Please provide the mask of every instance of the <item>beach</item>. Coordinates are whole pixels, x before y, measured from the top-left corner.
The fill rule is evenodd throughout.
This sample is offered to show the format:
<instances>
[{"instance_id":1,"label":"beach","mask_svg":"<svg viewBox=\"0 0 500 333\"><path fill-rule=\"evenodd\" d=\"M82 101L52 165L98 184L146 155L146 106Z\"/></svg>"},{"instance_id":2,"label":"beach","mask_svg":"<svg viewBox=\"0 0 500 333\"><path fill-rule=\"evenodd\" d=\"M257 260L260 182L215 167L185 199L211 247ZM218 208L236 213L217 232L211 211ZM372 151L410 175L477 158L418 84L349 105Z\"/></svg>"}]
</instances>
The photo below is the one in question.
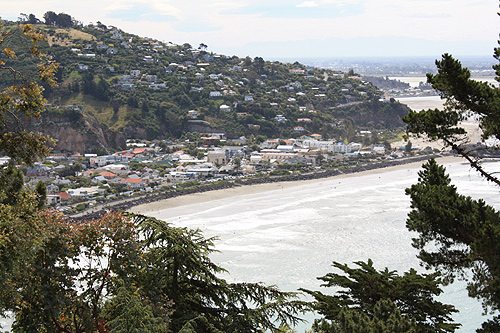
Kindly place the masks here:
<instances>
[{"instance_id":1,"label":"beach","mask_svg":"<svg viewBox=\"0 0 500 333\"><path fill-rule=\"evenodd\" d=\"M134 207L128 210L163 220L175 226L202 230L204 237L216 237L214 248L218 251L210 255L215 263L229 271L221 276L231 282L262 282L268 285L275 285L286 291L296 291L300 288L316 290L321 288L317 278L331 272L332 261L350 264L354 262L372 259L376 268L395 270L400 274L413 268L425 273L416 256L418 252L410 245L415 234L407 230L405 222L410 208L410 200L403 190L418 181L418 172L425 161L412 163L319 179L251 185L182 196ZM470 195L475 199L483 198L498 209L500 205L497 188L478 176L462 159L454 157L437 158L439 163L445 166L460 193ZM461 332L474 331L484 320L479 302L468 297L465 285L462 281L447 287L439 300L456 306L460 311L454 318L463 325ZM484 165L499 171L500 163L488 162ZM297 331L301 332L310 327L310 323L297 326ZM309 313L304 319L311 320L315 317Z\"/></svg>"},{"instance_id":2,"label":"beach","mask_svg":"<svg viewBox=\"0 0 500 333\"><path fill-rule=\"evenodd\" d=\"M383 173L396 170L415 169L419 169L424 162L420 161L411 163L375 169L353 173L337 175L332 177L307 180L293 181L287 181L250 185L210 191L184 195L172 198L152 202L132 207L127 210L129 212L146 215L161 210L208 202L247 195L253 195L266 192L293 188L325 181L333 179L342 179L366 175ZM459 162L464 160L454 156L438 157L437 162L443 164Z\"/></svg>"}]
</instances>

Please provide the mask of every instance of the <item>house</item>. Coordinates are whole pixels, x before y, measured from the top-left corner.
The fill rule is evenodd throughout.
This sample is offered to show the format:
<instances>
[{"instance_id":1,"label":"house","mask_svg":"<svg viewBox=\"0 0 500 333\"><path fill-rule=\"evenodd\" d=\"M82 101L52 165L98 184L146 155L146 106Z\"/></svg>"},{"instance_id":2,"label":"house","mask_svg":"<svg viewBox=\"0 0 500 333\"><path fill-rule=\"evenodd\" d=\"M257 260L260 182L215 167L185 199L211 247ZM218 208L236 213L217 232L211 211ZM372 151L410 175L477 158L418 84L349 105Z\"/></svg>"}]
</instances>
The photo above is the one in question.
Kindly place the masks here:
<instances>
[{"instance_id":1,"label":"house","mask_svg":"<svg viewBox=\"0 0 500 333\"><path fill-rule=\"evenodd\" d=\"M125 83L123 84L122 84L119 86L123 89L127 90L131 90L135 89L135 84Z\"/></svg>"},{"instance_id":2,"label":"house","mask_svg":"<svg viewBox=\"0 0 500 333\"><path fill-rule=\"evenodd\" d=\"M87 71L89 70L89 66L84 64L77 64L79 72L80 71Z\"/></svg>"},{"instance_id":3,"label":"house","mask_svg":"<svg viewBox=\"0 0 500 333\"><path fill-rule=\"evenodd\" d=\"M231 107L227 106L229 105L222 104L220 107L220 111L226 112L230 112L231 111Z\"/></svg>"},{"instance_id":4,"label":"house","mask_svg":"<svg viewBox=\"0 0 500 333\"><path fill-rule=\"evenodd\" d=\"M47 193L50 193L48 194L59 192L59 187L55 185L51 184L48 184L47 187Z\"/></svg>"},{"instance_id":5,"label":"house","mask_svg":"<svg viewBox=\"0 0 500 333\"><path fill-rule=\"evenodd\" d=\"M108 159L107 161L107 156L98 156L90 158L90 166L93 167L101 167L106 165L109 164Z\"/></svg>"},{"instance_id":6,"label":"house","mask_svg":"<svg viewBox=\"0 0 500 333\"><path fill-rule=\"evenodd\" d=\"M105 190L97 187L89 187L85 188L69 189L66 192L72 197L90 197L104 194Z\"/></svg>"},{"instance_id":7,"label":"house","mask_svg":"<svg viewBox=\"0 0 500 333\"><path fill-rule=\"evenodd\" d=\"M91 179L91 182L95 184L99 184L103 182L107 181L107 178L103 176L99 175L100 176L97 176Z\"/></svg>"},{"instance_id":8,"label":"house","mask_svg":"<svg viewBox=\"0 0 500 333\"><path fill-rule=\"evenodd\" d=\"M377 154L385 154L385 152L386 150L384 145L378 144L373 144L371 148L372 153Z\"/></svg>"},{"instance_id":9,"label":"house","mask_svg":"<svg viewBox=\"0 0 500 333\"><path fill-rule=\"evenodd\" d=\"M141 75L141 71L139 70L130 70L130 76L133 77L139 77Z\"/></svg>"},{"instance_id":10,"label":"house","mask_svg":"<svg viewBox=\"0 0 500 333\"><path fill-rule=\"evenodd\" d=\"M124 42L121 43L121 46L126 49L131 49L132 47L129 43L124 41Z\"/></svg>"},{"instance_id":11,"label":"house","mask_svg":"<svg viewBox=\"0 0 500 333\"><path fill-rule=\"evenodd\" d=\"M207 162L219 165L225 165L228 163L229 159L229 151L227 150L220 149L216 150L212 150L207 152Z\"/></svg>"},{"instance_id":12,"label":"house","mask_svg":"<svg viewBox=\"0 0 500 333\"><path fill-rule=\"evenodd\" d=\"M316 159L314 156L304 155L296 155L286 159L281 163L283 164L287 164L291 165L298 164L310 165L315 166L316 164Z\"/></svg>"},{"instance_id":13,"label":"house","mask_svg":"<svg viewBox=\"0 0 500 333\"><path fill-rule=\"evenodd\" d=\"M294 131L298 131L301 132L306 130L302 127L300 126L299 126L295 126L294 129Z\"/></svg>"},{"instance_id":14,"label":"house","mask_svg":"<svg viewBox=\"0 0 500 333\"><path fill-rule=\"evenodd\" d=\"M147 149L143 147L137 147L136 149L135 147L132 153L135 155L144 155L147 151Z\"/></svg>"},{"instance_id":15,"label":"house","mask_svg":"<svg viewBox=\"0 0 500 333\"><path fill-rule=\"evenodd\" d=\"M49 194L46 196L46 200L45 202L46 206L50 206L57 205L61 203L61 198L59 195Z\"/></svg>"},{"instance_id":16,"label":"house","mask_svg":"<svg viewBox=\"0 0 500 333\"><path fill-rule=\"evenodd\" d=\"M104 167L104 169L105 169L115 174L120 175L127 175L130 171L130 169L128 165L122 164L112 164Z\"/></svg>"},{"instance_id":17,"label":"house","mask_svg":"<svg viewBox=\"0 0 500 333\"><path fill-rule=\"evenodd\" d=\"M293 74L296 74L303 75L307 72L304 69L296 68L292 69L289 71Z\"/></svg>"},{"instance_id":18,"label":"house","mask_svg":"<svg viewBox=\"0 0 500 333\"><path fill-rule=\"evenodd\" d=\"M108 54L112 55L116 55L118 52L119 51L115 48L108 48L106 52Z\"/></svg>"},{"instance_id":19,"label":"house","mask_svg":"<svg viewBox=\"0 0 500 333\"><path fill-rule=\"evenodd\" d=\"M260 125L252 124L247 124L248 128L252 130L258 130L260 129Z\"/></svg>"},{"instance_id":20,"label":"house","mask_svg":"<svg viewBox=\"0 0 500 333\"><path fill-rule=\"evenodd\" d=\"M69 199L70 198L70 194L69 194L65 192L61 192L59 193L55 193L51 194L54 195L59 196L61 201L65 201Z\"/></svg>"},{"instance_id":21,"label":"house","mask_svg":"<svg viewBox=\"0 0 500 333\"><path fill-rule=\"evenodd\" d=\"M203 164L192 165L188 165L186 168L186 172L189 174L194 174L196 178L209 176L210 175L214 175L218 174L219 170L211 163L201 163Z\"/></svg>"},{"instance_id":22,"label":"house","mask_svg":"<svg viewBox=\"0 0 500 333\"><path fill-rule=\"evenodd\" d=\"M173 182L176 183L180 183L188 181L194 178L194 174L188 174L187 172L177 171L171 171L170 173L166 175L167 177L167 181Z\"/></svg>"},{"instance_id":23,"label":"house","mask_svg":"<svg viewBox=\"0 0 500 333\"><path fill-rule=\"evenodd\" d=\"M224 96L220 93L222 92L216 91L212 91L209 93L209 97L212 98L218 98Z\"/></svg>"},{"instance_id":24,"label":"house","mask_svg":"<svg viewBox=\"0 0 500 333\"><path fill-rule=\"evenodd\" d=\"M112 34L111 38L113 39L117 39L122 40L123 38L122 34L115 30L114 30L112 31L111 32L111 36Z\"/></svg>"},{"instance_id":25,"label":"house","mask_svg":"<svg viewBox=\"0 0 500 333\"><path fill-rule=\"evenodd\" d=\"M99 173L99 176L105 177L105 179L111 179L116 177L117 175L111 172L107 171L104 171Z\"/></svg>"},{"instance_id":26,"label":"house","mask_svg":"<svg viewBox=\"0 0 500 333\"><path fill-rule=\"evenodd\" d=\"M151 83L149 86L149 88L154 89L166 89L167 87L165 83Z\"/></svg>"},{"instance_id":27,"label":"house","mask_svg":"<svg viewBox=\"0 0 500 333\"><path fill-rule=\"evenodd\" d=\"M294 150L294 146L292 145L278 145L276 149L277 150L283 152L293 152Z\"/></svg>"},{"instance_id":28,"label":"house","mask_svg":"<svg viewBox=\"0 0 500 333\"><path fill-rule=\"evenodd\" d=\"M229 155L234 156L232 155L236 155L240 156L245 155L245 147L241 146L225 146L221 149L227 151Z\"/></svg>"},{"instance_id":29,"label":"house","mask_svg":"<svg viewBox=\"0 0 500 333\"><path fill-rule=\"evenodd\" d=\"M260 148L265 149L273 149L278 146L279 142L279 140L275 139L269 139L261 143Z\"/></svg>"},{"instance_id":30,"label":"house","mask_svg":"<svg viewBox=\"0 0 500 333\"><path fill-rule=\"evenodd\" d=\"M192 119L196 119L200 114L200 112L196 110L192 110L188 111L188 117Z\"/></svg>"},{"instance_id":31,"label":"house","mask_svg":"<svg viewBox=\"0 0 500 333\"><path fill-rule=\"evenodd\" d=\"M280 163L291 157L297 156L295 155L297 154L287 152L283 152L279 150L263 150L261 151L262 161L263 161Z\"/></svg>"},{"instance_id":32,"label":"house","mask_svg":"<svg viewBox=\"0 0 500 333\"><path fill-rule=\"evenodd\" d=\"M282 115L278 115L275 117L275 121L276 120L279 122L285 122L287 121L286 117L285 117Z\"/></svg>"},{"instance_id":33,"label":"house","mask_svg":"<svg viewBox=\"0 0 500 333\"><path fill-rule=\"evenodd\" d=\"M149 82L156 82L157 80L157 75L146 75L146 81Z\"/></svg>"},{"instance_id":34,"label":"house","mask_svg":"<svg viewBox=\"0 0 500 333\"><path fill-rule=\"evenodd\" d=\"M146 183L140 178L125 178L127 179L122 179L119 181L123 184L125 184L132 188L141 188L145 187Z\"/></svg>"}]
</instances>

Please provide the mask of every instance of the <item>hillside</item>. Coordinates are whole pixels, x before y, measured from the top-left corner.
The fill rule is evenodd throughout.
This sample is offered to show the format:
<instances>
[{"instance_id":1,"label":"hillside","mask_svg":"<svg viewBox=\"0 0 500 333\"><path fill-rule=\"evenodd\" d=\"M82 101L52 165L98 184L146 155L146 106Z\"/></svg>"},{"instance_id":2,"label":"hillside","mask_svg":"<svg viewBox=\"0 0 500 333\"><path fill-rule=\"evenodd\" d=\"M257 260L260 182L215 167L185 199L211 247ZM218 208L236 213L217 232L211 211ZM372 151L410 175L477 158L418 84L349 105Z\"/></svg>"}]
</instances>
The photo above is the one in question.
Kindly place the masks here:
<instances>
[{"instance_id":1,"label":"hillside","mask_svg":"<svg viewBox=\"0 0 500 333\"><path fill-rule=\"evenodd\" d=\"M61 65L57 76L61 85L45 92L49 110L69 109L82 113L78 121L85 117L85 130L96 134L100 146L120 149L125 139L160 139L179 138L191 131L223 138L253 137L286 138L318 133L325 138L353 139L359 129L400 130L404 125L400 119L407 113L407 107L394 101L380 102L381 93L374 85L355 76L324 69L307 67L297 62L292 64L266 61L259 57L253 59L222 55L207 51L204 43L195 48L188 44L177 45L127 33L119 29L99 24L60 29L42 24L35 25L48 35L48 43L43 48ZM67 140L68 134L40 125L39 129L61 140ZM76 140L85 140L85 136L71 135ZM90 147L91 145L79 143L74 147ZM57 122L52 111L49 122ZM40 124L50 123L41 119ZM102 131L114 134L103 135ZM72 128L80 128L73 123Z\"/></svg>"}]
</instances>

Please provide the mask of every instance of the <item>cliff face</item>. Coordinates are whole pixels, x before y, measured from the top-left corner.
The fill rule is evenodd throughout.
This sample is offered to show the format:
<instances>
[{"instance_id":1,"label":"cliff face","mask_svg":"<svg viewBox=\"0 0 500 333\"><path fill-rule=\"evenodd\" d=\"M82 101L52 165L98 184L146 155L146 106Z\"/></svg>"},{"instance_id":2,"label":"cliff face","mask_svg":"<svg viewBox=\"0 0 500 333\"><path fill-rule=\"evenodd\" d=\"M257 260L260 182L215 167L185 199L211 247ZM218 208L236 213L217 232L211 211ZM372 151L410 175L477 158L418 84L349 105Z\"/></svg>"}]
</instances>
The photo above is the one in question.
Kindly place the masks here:
<instances>
[{"instance_id":1,"label":"cliff face","mask_svg":"<svg viewBox=\"0 0 500 333\"><path fill-rule=\"evenodd\" d=\"M96 120L83 115L81 112L72 110L65 110L63 111L42 113L42 118L32 121L31 125L32 129L56 140L56 144L53 149L57 152L80 153L84 153L100 151L106 151L106 148L119 149L125 149L126 145L124 136L120 133L111 130Z\"/></svg>"}]
</instances>

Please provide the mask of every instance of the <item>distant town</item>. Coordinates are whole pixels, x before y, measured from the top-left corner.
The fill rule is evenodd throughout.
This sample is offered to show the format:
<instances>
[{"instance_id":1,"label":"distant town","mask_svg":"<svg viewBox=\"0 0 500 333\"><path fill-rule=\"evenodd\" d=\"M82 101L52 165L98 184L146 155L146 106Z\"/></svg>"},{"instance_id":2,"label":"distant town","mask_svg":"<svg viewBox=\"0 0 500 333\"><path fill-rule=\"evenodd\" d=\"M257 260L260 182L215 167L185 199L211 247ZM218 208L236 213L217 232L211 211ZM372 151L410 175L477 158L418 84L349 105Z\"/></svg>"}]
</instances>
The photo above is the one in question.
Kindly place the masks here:
<instances>
[{"instance_id":1,"label":"distant town","mask_svg":"<svg viewBox=\"0 0 500 333\"><path fill-rule=\"evenodd\" d=\"M47 193L46 205L71 215L92 210L94 206L108 207L127 199L153 195L195 186L225 182L238 182L251 179L266 179L276 177L283 179L290 176L305 174L318 174L330 170L341 172L350 168L376 163L407 158L414 155L434 153L430 148L407 145L393 148L380 144L365 145L356 142L347 143L324 140L318 133L296 139L277 139L265 140L259 145L250 147L245 144L245 138L227 141L216 136L203 136L194 134L193 139L179 142L128 140L128 149L107 155L87 154L54 154L30 168L22 167L25 177L26 186L33 189L39 181L46 183ZM358 135L371 137L373 133L363 133Z\"/></svg>"}]
</instances>

